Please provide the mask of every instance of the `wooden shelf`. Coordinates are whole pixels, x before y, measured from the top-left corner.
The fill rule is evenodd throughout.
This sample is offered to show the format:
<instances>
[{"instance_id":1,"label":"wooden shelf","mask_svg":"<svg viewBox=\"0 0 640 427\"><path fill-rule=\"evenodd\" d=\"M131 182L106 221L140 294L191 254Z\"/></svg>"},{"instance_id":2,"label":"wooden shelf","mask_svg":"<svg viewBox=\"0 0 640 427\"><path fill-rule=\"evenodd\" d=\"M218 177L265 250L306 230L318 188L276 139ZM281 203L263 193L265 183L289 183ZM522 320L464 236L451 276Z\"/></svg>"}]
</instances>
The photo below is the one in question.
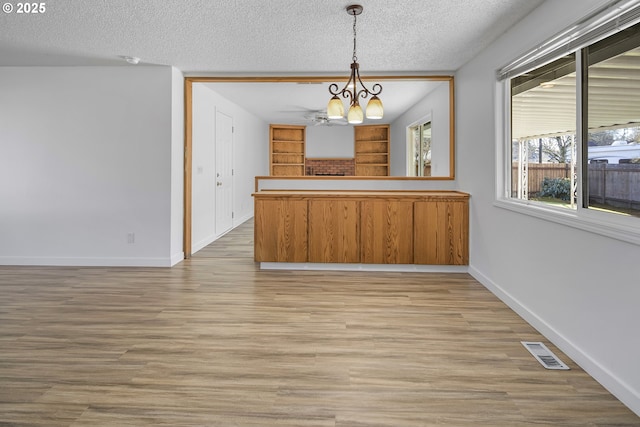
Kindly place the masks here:
<instances>
[{"instance_id":1,"label":"wooden shelf","mask_svg":"<svg viewBox=\"0 0 640 427\"><path fill-rule=\"evenodd\" d=\"M355 174L361 176L389 176L389 146L390 130L389 125L364 125L354 127L355 149Z\"/></svg>"},{"instance_id":2,"label":"wooden shelf","mask_svg":"<svg viewBox=\"0 0 640 427\"><path fill-rule=\"evenodd\" d=\"M275 176L303 176L305 171L305 138L306 126L284 125L271 124L270 127L270 175Z\"/></svg>"}]
</instances>

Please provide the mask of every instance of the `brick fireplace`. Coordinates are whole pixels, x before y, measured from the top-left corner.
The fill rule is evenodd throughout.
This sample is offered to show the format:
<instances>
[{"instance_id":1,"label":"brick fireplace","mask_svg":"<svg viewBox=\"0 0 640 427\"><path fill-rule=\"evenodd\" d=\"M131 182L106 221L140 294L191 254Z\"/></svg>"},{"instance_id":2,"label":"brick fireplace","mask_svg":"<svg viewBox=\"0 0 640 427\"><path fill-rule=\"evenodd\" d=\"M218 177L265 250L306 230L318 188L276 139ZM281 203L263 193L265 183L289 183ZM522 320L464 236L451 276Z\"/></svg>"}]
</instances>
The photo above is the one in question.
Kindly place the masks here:
<instances>
[{"instance_id":1,"label":"brick fireplace","mask_svg":"<svg viewBox=\"0 0 640 427\"><path fill-rule=\"evenodd\" d=\"M352 158L324 158L320 159L316 158L306 158L305 163L305 175L310 176L355 176L355 160Z\"/></svg>"}]
</instances>

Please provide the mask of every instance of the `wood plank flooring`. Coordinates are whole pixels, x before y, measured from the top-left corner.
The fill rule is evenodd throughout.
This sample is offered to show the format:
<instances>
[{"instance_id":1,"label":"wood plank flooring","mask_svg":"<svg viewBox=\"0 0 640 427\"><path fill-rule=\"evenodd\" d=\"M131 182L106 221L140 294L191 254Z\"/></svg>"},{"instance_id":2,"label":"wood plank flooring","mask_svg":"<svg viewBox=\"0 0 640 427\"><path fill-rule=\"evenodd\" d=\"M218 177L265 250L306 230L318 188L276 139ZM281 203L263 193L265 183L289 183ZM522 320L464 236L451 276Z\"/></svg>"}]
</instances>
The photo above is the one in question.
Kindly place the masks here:
<instances>
[{"instance_id":1,"label":"wood plank flooring","mask_svg":"<svg viewBox=\"0 0 640 427\"><path fill-rule=\"evenodd\" d=\"M549 346L573 370L547 371L520 345L520 340L545 341L537 332L467 274L259 271L253 261L253 225L250 221L174 268L114 268L0 267L0 426L300 426L304 427L461 426L640 426L640 419L553 346Z\"/></svg>"}]
</instances>

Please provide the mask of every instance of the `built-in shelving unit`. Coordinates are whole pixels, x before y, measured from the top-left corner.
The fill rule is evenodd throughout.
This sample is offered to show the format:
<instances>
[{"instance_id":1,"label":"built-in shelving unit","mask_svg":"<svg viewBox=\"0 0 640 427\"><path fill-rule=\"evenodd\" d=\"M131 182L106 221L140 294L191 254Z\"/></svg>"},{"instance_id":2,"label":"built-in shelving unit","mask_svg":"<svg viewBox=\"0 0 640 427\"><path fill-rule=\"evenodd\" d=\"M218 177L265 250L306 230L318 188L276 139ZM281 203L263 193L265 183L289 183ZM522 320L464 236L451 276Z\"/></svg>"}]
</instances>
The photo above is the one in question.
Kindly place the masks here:
<instances>
[{"instance_id":1,"label":"built-in shelving unit","mask_svg":"<svg viewBox=\"0 0 640 427\"><path fill-rule=\"evenodd\" d=\"M355 149L355 173L359 176L389 176L389 152L390 130L389 125L364 125L354 127Z\"/></svg>"},{"instance_id":2,"label":"built-in shelving unit","mask_svg":"<svg viewBox=\"0 0 640 427\"><path fill-rule=\"evenodd\" d=\"M305 134L306 126L284 125L278 125L272 124L270 127L270 175L275 176L305 176Z\"/></svg>"}]
</instances>

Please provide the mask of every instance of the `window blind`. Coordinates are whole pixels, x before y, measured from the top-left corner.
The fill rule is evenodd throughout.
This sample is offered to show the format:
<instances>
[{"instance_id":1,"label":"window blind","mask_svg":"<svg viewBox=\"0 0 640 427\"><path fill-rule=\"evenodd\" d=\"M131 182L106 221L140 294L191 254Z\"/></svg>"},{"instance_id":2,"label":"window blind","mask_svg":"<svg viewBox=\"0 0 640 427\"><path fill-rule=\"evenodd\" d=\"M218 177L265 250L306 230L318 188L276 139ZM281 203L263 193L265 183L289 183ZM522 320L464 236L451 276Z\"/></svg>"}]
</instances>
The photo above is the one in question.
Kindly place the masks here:
<instances>
[{"instance_id":1,"label":"window blind","mask_svg":"<svg viewBox=\"0 0 640 427\"><path fill-rule=\"evenodd\" d=\"M582 48L630 26L640 22L640 0L614 0L589 15L567 29L562 31L535 48L498 70L497 75L498 80L504 80L522 74Z\"/></svg>"}]
</instances>

